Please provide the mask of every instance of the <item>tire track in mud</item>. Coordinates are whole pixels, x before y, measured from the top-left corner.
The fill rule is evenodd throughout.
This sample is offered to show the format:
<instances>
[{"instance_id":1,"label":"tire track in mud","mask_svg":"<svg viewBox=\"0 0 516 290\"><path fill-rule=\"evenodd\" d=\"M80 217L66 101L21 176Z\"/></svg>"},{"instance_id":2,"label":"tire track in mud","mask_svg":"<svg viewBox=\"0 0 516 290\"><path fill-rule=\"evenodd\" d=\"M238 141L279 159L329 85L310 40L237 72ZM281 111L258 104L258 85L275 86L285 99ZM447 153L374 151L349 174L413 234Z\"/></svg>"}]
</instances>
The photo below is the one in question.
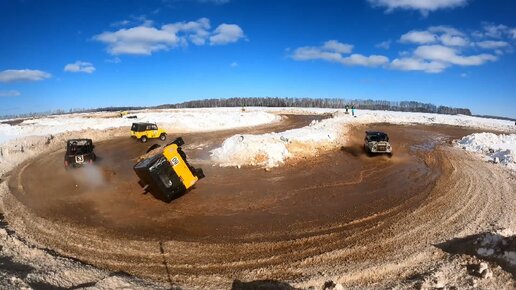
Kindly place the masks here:
<instances>
[{"instance_id":1,"label":"tire track in mud","mask_svg":"<svg viewBox=\"0 0 516 290\"><path fill-rule=\"evenodd\" d=\"M444 145L438 145L432 150L410 152L410 147L392 162L381 157L374 157L372 161L380 163L379 168L358 168L344 177L353 181L320 181L318 186L304 184L285 193L290 197L279 200L282 204L300 196L304 202L312 203L313 209L325 216L320 220L307 213L307 220L284 224L281 230L262 228L257 233L246 231L238 239L199 239L195 241L137 237L79 223L75 220L38 217L14 195L6 195L3 201L7 220L20 236L24 236L39 245L97 266L114 270L120 270L142 277L203 288L227 288L234 279L247 280L270 279L286 280L298 286L308 286L326 281L329 277L348 286L358 286L405 277L418 270L425 269L443 257L433 245L457 237L475 233L496 227L516 227L512 215L516 207L514 192L516 185L514 175L493 165L485 163L460 150ZM418 163L413 172L405 173L413 177L397 190L409 192L401 196L392 195L389 208L361 205L368 214L351 218L340 212L331 212L332 218L326 218L325 207L299 193L308 191L331 195L333 188L347 190L351 186L359 186L363 182L389 183L392 179L388 171L403 170L407 158ZM363 155L333 152L320 158L312 167L320 166L344 154L343 160L370 158ZM416 128L432 135L445 131L447 137L466 134L465 130L445 128L424 128ZM388 129L415 131L408 127L382 125ZM299 164L295 168L279 169L281 174L293 174ZM412 182L425 182L424 186L413 186ZM251 170L249 174L256 175L258 171Z\"/></svg>"}]
</instances>

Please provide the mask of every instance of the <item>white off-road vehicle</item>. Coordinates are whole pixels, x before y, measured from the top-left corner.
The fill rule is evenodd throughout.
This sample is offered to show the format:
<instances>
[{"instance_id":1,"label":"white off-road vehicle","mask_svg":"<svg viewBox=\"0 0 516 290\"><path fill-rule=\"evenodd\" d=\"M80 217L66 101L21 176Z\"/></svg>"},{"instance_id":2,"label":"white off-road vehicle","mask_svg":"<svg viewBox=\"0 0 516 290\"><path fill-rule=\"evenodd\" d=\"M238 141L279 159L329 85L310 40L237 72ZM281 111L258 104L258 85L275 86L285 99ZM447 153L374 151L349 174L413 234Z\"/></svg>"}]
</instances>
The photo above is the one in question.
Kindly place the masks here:
<instances>
[{"instance_id":1,"label":"white off-road vehicle","mask_svg":"<svg viewBox=\"0 0 516 290\"><path fill-rule=\"evenodd\" d=\"M368 153L386 153L392 156L392 148L389 142L389 138L387 134L383 132L379 131L365 131L366 135L364 141L364 150Z\"/></svg>"}]
</instances>

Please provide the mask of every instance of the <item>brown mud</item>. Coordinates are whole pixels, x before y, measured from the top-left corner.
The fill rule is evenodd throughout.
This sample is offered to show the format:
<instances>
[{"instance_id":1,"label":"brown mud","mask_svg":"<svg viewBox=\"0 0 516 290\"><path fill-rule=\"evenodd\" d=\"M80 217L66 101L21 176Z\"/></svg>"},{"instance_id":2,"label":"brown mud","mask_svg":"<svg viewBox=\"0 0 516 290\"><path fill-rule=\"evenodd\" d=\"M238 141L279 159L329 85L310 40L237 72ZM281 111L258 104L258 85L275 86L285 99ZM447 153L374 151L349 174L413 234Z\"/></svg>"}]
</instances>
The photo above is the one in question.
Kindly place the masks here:
<instances>
[{"instance_id":1,"label":"brown mud","mask_svg":"<svg viewBox=\"0 0 516 290\"><path fill-rule=\"evenodd\" d=\"M476 188L470 188L483 179L474 174L475 160L461 161L456 150L449 147L450 141L472 133L477 130L443 126L407 126L376 124L366 128L388 132L393 148L394 156L365 154L363 147L364 126L349 129L349 142L339 149L268 171L256 168L223 168L211 165L208 152L237 131L190 134L181 134L186 143L184 148L192 165L203 168L206 177L198 182L194 189L170 203L161 202L149 194L143 194L132 168L136 160L153 143L141 144L129 138L119 138L95 144L99 160L94 166L73 170L64 170L62 162L63 151L58 151L21 164L13 173L9 183L11 191L27 210L37 216L39 223L25 220L27 233L36 241L61 253L98 266L159 280L200 287L227 285L234 278L268 278L300 282L318 275L324 270L328 273L342 273L338 265L354 264L356 271L385 263L384 272L392 272L420 259L417 249L448 230L438 223L460 218L464 209L458 208L452 213L436 207L436 203L451 202L451 207L456 206L456 194L472 195ZM248 130L240 133L259 133L284 130L307 125L314 116L290 116L288 120L276 125ZM382 271L368 277L359 275L349 281L368 279L374 280L383 275ZM406 258L401 259L396 253L404 246ZM167 143L177 137L169 134ZM504 190L511 185L497 184ZM437 222L434 228L427 224ZM415 227L406 228L412 222Z\"/></svg>"}]
</instances>

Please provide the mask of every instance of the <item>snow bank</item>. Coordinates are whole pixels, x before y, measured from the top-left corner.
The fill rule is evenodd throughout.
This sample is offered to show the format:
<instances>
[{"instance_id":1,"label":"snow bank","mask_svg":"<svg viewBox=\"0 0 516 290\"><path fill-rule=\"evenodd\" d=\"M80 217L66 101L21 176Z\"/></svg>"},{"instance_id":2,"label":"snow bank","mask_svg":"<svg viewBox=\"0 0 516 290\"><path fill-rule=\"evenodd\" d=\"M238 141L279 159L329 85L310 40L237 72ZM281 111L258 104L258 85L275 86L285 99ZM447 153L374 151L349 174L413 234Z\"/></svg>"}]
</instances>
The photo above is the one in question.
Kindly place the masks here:
<instances>
[{"instance_id":1,"label":"snow bank","mask_svg":"<svg viewBox=\"0 0 516 290\"><path fill-rule=\"evenodd\" d=\"M492 130L507 132L516 132L516 126L513 121L476 117L461 115L450 115L427 113L395 112L389 111L358 110L356 113L357 117L355 121L358 123L380 123L403 124L414 124L437 125L445 125Z\"/></svg>"},{"instance_id":2,"label":"snow bank","mask_svg":"<svg viewBox=\"0 0 516 290\"><path fill-rule=\"evenodd\" d=\"M499 135L491 133L476 133L464 137L460 140L456 142L456 146L468 151L478 153L484 155L484 159L488 161L504 165L513 170L516 170L516 134L501 134Z\"/></svg>"},{"instance_id":3,"label":"snow bank","mask_svg":"<svg viewBox=\"0 0 516 290\"><path fill-rule=\"evenodd\" d=\"M223 142L222 146L211 151L211 158L214 163L223 166L236 166L238 167L247 165L258 166L269 168L278 166L282 164L289 158L297 158L314 155L321 149L327 147L333 147L339 144L339 138L343 137L347 129L343 124L343 117L335 117L319 121L313 121L309 126L290 130L279 133L270 133L258 135L235 135L227 139Z\"/></svg>"},{"instance_id":4,"label":"snow bank","mask_svg":"<svg viewBox=\"0 0 516 290\"><path fill-rule=\"evenodd\" d=\"M56 256L43 249L38 248L19 238L16 234L0 225L0 289L71 289L81 288L80 285L88 289L171 289L166 285L148 281L127 275L120 274L100 269L63 257Z\"/></svg>"},{"instance_id":5,"label":"snow bank","mask_svg":"<svg viewBox=\"0 0 516 290\"><path fill-rule=\"evenodd\" d=\"M53 116L23 121L19 125L0 124L0 144L4 143L10 140L28 136L37 136L54 135L60 133L90 129L99 130L129 126L134 122L155 122L159 125L171 131L178 132L195 132L221 130L251 126L255 126L275 122L280 120L280 116L262 111L251 111L242 112L240 108L215 108L213 109L164 110L155 111L147 110L130 112L130 115L137 115L137 119L122 118L118 117L116 113L110 113L76 114Z\"/></svg>"},{"instance_id":6,"label":"snow bank","mask_svg":"<svg viewBox=\"0 0 516 290\"><path fill-rule=\"evenodd\" d=\"M430 113L408 112L402 112L378 110L362 110L359 108L355 110L356 118L347 120L351 123L365 124L376 123L405 124L443 125L457 126L464 127L500 131L510 133L516 133L516 126L514 121L489 118L485 118L462 115L450 115ZM248 111L264 110L278 114L280 113L301 114L336 114L334 113L344 114L345 110L341 109L317 108L262 108L252 107L245 110Z\"/></svg>"},{"instance_id":7,"label":"snow bank","mask_svg":"<svg viewBox=\"0 0 516 290\"><path fill-rule=\"evenodd\" d=\"M475 243L476 245L476 253L480 256L485 257L489 257L499 259L504 261L512 265L516 265L516 236L512 230L508 229L502 229L504 230L499 230L493 233L486 233L479 237Z\"/></svg>"},{"instance_id":8,"label":"snow bank","mask_svg":"<svg viewBox=\"0 0 516 290\"><path fill-rule=\"evenodd\" d=\"M391 111L356 110L356 117L346 114L344 109L303 108L246 108L246 111L256 111L265 110L278 114L332 114L333 118L324 120L304 128L296 129L283 132L258 135L236 135L225 140L221 147L212 151L211 159L216 164L223 166L244 166L248 165L265 167L269 168L281 165L288 159L309 156L317 153L322 149L342 145L337 141L337 137L342 143L346 138L344 135L349 125L359 125L375 123L407 124L443 125L477 128L510 132L516 132L516 127L512 121L474 117L461 115L446 115L426 113L395 112Z\"/></svg>"}]
</instances>

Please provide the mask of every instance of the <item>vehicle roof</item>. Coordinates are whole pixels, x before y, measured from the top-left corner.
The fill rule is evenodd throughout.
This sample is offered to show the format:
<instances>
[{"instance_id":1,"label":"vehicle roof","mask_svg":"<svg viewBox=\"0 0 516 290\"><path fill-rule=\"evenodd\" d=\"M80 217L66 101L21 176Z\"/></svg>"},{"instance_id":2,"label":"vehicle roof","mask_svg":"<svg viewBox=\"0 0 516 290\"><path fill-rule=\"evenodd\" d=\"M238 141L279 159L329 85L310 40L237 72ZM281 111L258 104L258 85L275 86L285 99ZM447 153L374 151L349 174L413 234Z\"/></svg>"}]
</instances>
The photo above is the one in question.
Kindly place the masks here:
<instances>
[{"instance_id":1,"label":"vehicle roof","mask_svg":"<svg viewBox=\"0 0 516 290\"><path fill-rule=\"evenodd\" d=\"M155 123L145 122L138 122L134 123L131 124L135 125L156 125Z\"/></svg>"},{"instance_id":2,"label":"vehicle roof","mask_svg":"<svg viewBox=\"0 0 516 290\"><path fill-rule=\"evenodd\" d=\"M387 133L380 131L366 131L366 134L369 135L388 135Z\"/></svg>"},{"instance_id":3,"label":"vehicle roof","mask_svg":"<svg viewBox=\"0 0 516 290\"><path fill-rule=\"evenodd\" d=\"M92 139L82 138L78 138L80 139L68 139L67 142L74 142L83 141L92 142Z\"/></svg>"}]
</instances>

